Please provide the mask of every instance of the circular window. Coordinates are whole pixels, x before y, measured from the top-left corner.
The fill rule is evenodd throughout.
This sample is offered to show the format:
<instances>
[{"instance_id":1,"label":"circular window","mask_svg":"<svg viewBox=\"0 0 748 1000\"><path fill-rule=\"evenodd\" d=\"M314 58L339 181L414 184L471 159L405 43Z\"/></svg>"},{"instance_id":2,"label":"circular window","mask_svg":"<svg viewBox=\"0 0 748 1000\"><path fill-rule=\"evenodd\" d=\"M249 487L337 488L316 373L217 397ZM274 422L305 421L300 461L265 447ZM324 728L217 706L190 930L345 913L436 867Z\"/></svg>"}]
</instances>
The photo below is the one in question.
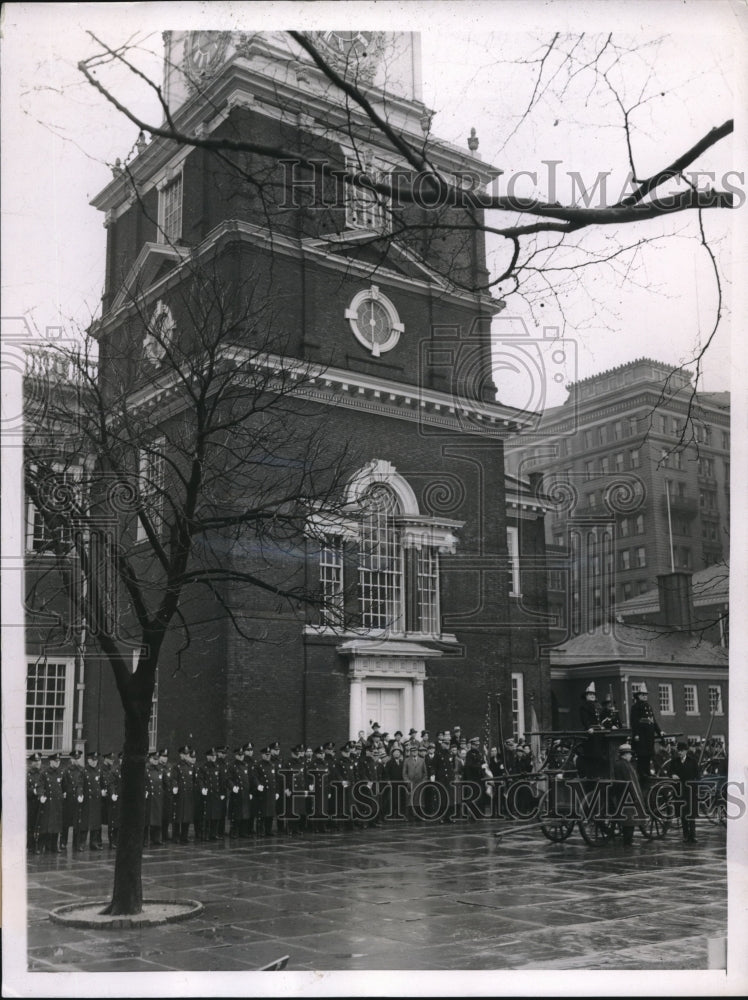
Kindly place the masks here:
<instances>
[{"instance_id":1,"label":"circular window","mask_svg":"<svg viewBox=\"0 0 748 1000\"><path fill-rule=\"evenodd\" d=\"M375 357L395 347L404 328L392 302L380 292L377 286L372 285L369 289L358 293L353 299L345 312L345 316L349 321L353 332L358 341L366 347Z\"/></svg>"}]
</instances>

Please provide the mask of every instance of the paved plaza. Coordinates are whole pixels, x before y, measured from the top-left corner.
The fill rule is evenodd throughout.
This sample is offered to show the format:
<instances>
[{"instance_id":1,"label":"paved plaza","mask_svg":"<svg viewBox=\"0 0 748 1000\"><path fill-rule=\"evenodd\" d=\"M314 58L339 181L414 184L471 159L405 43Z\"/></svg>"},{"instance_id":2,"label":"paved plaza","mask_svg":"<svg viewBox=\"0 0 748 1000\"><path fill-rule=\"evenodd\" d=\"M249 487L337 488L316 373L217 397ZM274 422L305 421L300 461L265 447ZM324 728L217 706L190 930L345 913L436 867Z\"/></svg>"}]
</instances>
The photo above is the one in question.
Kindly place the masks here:
<instances>
[{"instance_id":1,"label":"paved plaza","mask_svg":"<svg viewBox=\"0 0 748 1000\"><path fill-rule=\"evenodd\" d=\"M676 828L663 840L645 841L637 831L633 847L625 848L618 839L604 847L589 847L575 831L565 843L551 844L539 831L501 822L461 822L452 826L396 824L361 831L162 847L147 850L144 861L145 898L198 898L205 911L187 922L132 930L82 930L50 922L49 909L68 903L110 897L114 853L39 856L28 860L28 967L30 972L251 971L288 954L288 971L339 970L707 969L709 940L726 935L725 829L699 821L697 845L684 844Z\"/></svg>"}]
</instances>

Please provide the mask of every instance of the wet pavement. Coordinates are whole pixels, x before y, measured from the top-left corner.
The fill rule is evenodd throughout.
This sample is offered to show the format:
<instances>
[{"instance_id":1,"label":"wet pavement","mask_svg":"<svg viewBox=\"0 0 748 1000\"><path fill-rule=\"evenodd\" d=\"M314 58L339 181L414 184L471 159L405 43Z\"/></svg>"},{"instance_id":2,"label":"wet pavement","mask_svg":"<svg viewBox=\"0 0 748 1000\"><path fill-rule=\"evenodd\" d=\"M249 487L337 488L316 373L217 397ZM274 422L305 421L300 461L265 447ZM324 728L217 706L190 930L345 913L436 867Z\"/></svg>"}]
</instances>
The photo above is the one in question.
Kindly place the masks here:
<instances>
[{"instance_id":1,"label":"wet pavement","mask_svg":"<svg viewBox=\"0 0 748 1000\"><path fill-rule=\"evenodd\" d=\"M588 847L576 831L564 843L550 843L540 831L487 821L442 826L399 824L360 831L161 847L144 853L144 898L196 898L204 904L204 912L184 923L129 930L78 929L51 923L48 914L56 905L110 897L114 853L35 856L28 863L28 971L38 972L252 971L288 954L288 970L610 970L633 969L683 970L708 968L708 941L726 936L727 894L724 829L699 821L696 845L684 844L675 829L665 839L645 841L637 831L633 847L624 848L619 838L602 847Z\"/></svg>"}]
</instances>

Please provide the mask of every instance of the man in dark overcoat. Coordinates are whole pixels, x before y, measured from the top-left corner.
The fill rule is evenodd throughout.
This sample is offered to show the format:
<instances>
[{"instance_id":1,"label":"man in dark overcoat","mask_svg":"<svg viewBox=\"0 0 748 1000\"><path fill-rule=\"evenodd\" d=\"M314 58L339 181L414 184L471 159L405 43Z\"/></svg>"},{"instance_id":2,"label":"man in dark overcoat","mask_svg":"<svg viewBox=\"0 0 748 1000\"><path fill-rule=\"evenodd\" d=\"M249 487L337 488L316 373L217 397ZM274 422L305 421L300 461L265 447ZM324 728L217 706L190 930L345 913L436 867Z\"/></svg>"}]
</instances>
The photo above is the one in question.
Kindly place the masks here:
<instances>
[{"instance_id":1,"label":"man in dark overcoat","mask_svg":"<svg viewBox=\"0 0 748 1000\"><path fill-rule=\"evenodd\" d=\"M27 851L34 853L41 853L43 845L39 841L38 825L39 797L41 793L42 779L41 773L42 765L42 757L38 752L29 756L27 760L26 800L27 812Z\"/></svg>"},{"instance_id":2,"label":"man in dark overcoat","mask_svg":"<svg viewBox=\"0 0 748 1000\"><path fill-rule=\"evenodd\" d=\"M227 787L230 798L229 812L230 828L230 839L246 838L250 836L250 820L252 816L252 782L250 764L246 759L245 746L241 745L234 749L234 760L228 769Z\"/></svg>"},{"instance_id":3,"label":"man in dark overcoat","mask_svg":"<svg viewBox=\"0 0 748 1000\"><path fill-rule=\"evenodd\" d=\"M630 723L632 735L632 744L636 760L637 770L640 780L646 783L650 780L654 750L655 739L664 736L648 701L648 693L645 685L635 692L630 715Z\"/></svg>"},{"instance_id":4,"label":"man in dark overcoat","mask_svg":"<svg viewBox=\"0 0 748 1000\"><path fill-rule=\"evenodd\" d=\"M619 823L621 822L624 846L632 846L636 822L641 822L646 815L641 787L637 772L632 763L632 747L628 742L618 746L617 757L613 764L613 792L611 804L616 815L620 811Z\"/></svg>"},{"instance_id":5,"label":"man in dark overcoat","mask_svg":"<svg viewBox=\"0 0 748 1000\"><path fill-rule=\"evenodd\" d=\"M60 771L60 757L58 753L53 753L48 758L48 769L40 773L41 783L39 791L39 809L37 819L38 842L48 853L61 853L62 849L59 844L59 840L62 829L63 798L62 775Z\"/></svg>"},{"instance_id":6,"label":"man in dark overcoat","mask_svg":"<svg viewBox=\"0 0 748 1000\"><path fill-rule=\"evenodd\" d=\"M261 759L255 766L253 770L254 787L252 792L257 796L258 806L258 833L267 836L274 836L273 825L280 796L281 784L278 769L271 759L273 753L269 745L261 749Z\"/></svg>"},{"instance_id":7,"label":"man in dark overcoat","mask_svg":"<svg viewBox=\"0 0 748 1000\"><path fill-rule=\"evenodd\" d=\"M144 834L144 843L149 843L151 847L162 846L162 836L164 795L163 776L160 764L158 751L154 751L149 754L145 774L146 786L146 818Z\"/></svg>"},{"instance_id":8,"label":"man in dark overcoat","mask_svg":"<svg viewBox=\"0 0 748 1000\"><path fill-rule=\"evenodd\" d=\"M596 734L602 732L603 710L596 696L594 681L585 690L579 711L579 715L581 728L589 734L589 738L584 743L577 761L580 777L592 780L608 776L608 766L606 746L604 738Z\"/></svg>"},{"instance_id":9,"label":"man in dark overcoat","mask_svg":"<svg viewBox=\"0 0 748 1000\"><path fill-rule=\"evenodd\" d=\"M102 754L99 767L101 791L102 828L106 825L108 844L111 848L111 808L110 791L112 772L114 765L114 754L110 751Z\"/></svg>"},{"instance_id":10,"label":"man in dark overcoat","mask_svg":"<svg viewBox=\"0 0 748 1000\"><path fill-rule=\"evenodd\" d=\"M83 756L81 750L73 750L69 756L69 762L62 776L63 802L63 816L60 843L63 849L67 847L69 829L73 826L73 850L78 850L77 820L78 798L82 799L83 769Z\"/></svg>"},{"instance_id":11,"label":"man in dark overcoat","mask_svg":"<svg viewBox=\"0 0 748 1000\"><path fill-rule=\"evenodd\" d=\"M78 834L78 850L84 849L88 837L90 851L102 851L101 829L102 825L102 799L101 776L99 769L99 756L96 751L92 750L87 752L82 784L83 802L78 796L77 828Z\"/></svg>"},{"instance_id":12,"label":"man in dark overcoat","mask_svg":"<svg viewBox=\"0 0 748 1000\"><path fill-rule=\"evenodd\" d=\"M189 825L194 822L194 768L192 754L192 748L186 744L178 749L179 760L171 770L171 776L173 836L175 842L185 844L189 842Z\"/></svg>"},{"instance_id":13,"label":"man in dark overcoat","mask_svg":"<svg viewBox=\"0 0 748 1000\"><path fill-rule=\"evenodd\" d=\"M201 840L215 841L219 839L219 826L221 821L223 804L222 799L221 771L218 764L216 748L212 747L205 751L205 762L198 767L196 774L196 796L201 802L199 835Z\"/></svg>"},{"instance_id":14,"label":"man in dark overcoat","mask_svg":"<svg viewBox=\"0 0 748 1000\"><path fill-rule=\"evenodd\" d=\"M687 843L696 843L695 830L695 821L697 809L696 788L695 783L700 779L700 769L695 754L690 750L687 741L679 741L677 745L677 757L670 765L671 775L678 783L678 801L683 839Z\"/></svg>"}]
</instances>

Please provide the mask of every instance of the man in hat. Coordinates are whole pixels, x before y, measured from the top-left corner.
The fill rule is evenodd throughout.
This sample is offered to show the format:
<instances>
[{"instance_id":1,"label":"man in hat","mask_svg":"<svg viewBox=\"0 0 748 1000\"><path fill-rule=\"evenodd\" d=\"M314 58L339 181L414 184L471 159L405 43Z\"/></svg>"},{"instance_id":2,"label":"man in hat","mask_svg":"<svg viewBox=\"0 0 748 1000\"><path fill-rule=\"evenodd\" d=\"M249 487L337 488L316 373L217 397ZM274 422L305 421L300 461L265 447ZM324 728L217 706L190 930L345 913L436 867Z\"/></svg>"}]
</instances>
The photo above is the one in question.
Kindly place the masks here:
<instances>
[{"instance_id":1,"label":"man in hat","mask_svg":"<svg viewBox=\"0 0 748 1000\"><path fill-rule=\"evenodd\" d=\"M695 820L697 812L697 800L695 792L696 784L700 778L700 771L697 759L689 747L687 742L682 740L677 742L677 758L672 761L670 768L672 778L678 782L678 801L683 839L687 843L696 843L695 830Z\"/></svg>"},{"instance_id":2,"label":"man in hat","mask_svg":"<svg viewBox=\"0 0 748 1000\"><path fill-rule=\"evenodd\" d=\"M621 722L619 714L611 696L607 694L602 701L602 715L601 724L603 728L609 731L617 730L621 728Z\"/></svg>"},{"instance_id":3,"label":"man in hat","mask_svg":"<svg viewBox=\"0 0 748 1000\"><path fill-rule=\"evenodd\" d=\"M281 769L280 773L282 794L279 801L282 805L278 823L289 836L294 836L306 830L308 792L306 778L306 769L303 755L304 751L303 745L299 744L291 747L288 761Z\"/></svg>"},{"instance_id":4,"label":"man in hat","mask_svg":"<svg viewBox=\"0 0 748 1000\"><path fill-rule=\"evenodd\" d=\"M231 840L249 837L252 832L253 807L252 788L252 770L250 762L246 757L246 745L241 745L234 748L234 762L228 767L228 780L230 833Z\"/></svg>"},{"instance_id":5,"label":"man in hat","mask_svg":"<svg viewBox=\"0 0 748 1000\"><path fill-rule=\"evenodd\" d=\"M378 735L381 739L381 730L379 722L372 722L371 725L371 732L369 736L367 742L371 743L374 737Z\"/></svg>"},{"instance_id":6,"label":"man in hat","mask_svg":"<svg viewBox=\"0 0 748 1000\"><path fill-rule=\"evenodd\" d=\"M158 750L159 767L162 775L163 795L163 804L162 841L166 844L173 836L173 828L171 828L171 819L173 811L171 784L171 767L169 763L169 747L164 747Z\"/></svg>"},{"instance_id":7,"label":"man in hat","mask_svg":"<svg viewBox=\"0 0 748 1000\"><path fill-rule=\"evenodd\" d=\"M626 741L618 747L616 759L613 765L613 776L614 782L611 803L615 815L620 814L624 846L632 846L635 824L643 821L646 816L642 792L637 773L632 764L632 746Z\"/></svg>"},{"instance_id":8,"label":"man in hat","mask_svg":"<svg viewBox=\"0 0 748 1000\"><path fill-rule=\"evenodd\" d=\"M162 846L163 807L164 801L163 776L160 768L158 751L152 751L149 755L146 765L146 819L144 833L144 845L148 844L152 847Z\"/></svg>"},{"instance_id":9,"label":"man in hat","mask_svg":"<svg viewBox=\"0 0 748 1000\"><path fill-rule=\"evenodd\" d=\"M606 745L603 737L596 735L602 731L602 707L597 699L594 682L590 682L583 694L579 712L581 728L590 734L588 739L584 742L577 760L577 765L580 777L592 780L607 777L608 769Z\"/></svg>"},{"instance_id":10,"label":"man in hat","mask_svg":"<svg viewBox=\"0 0 748 1000\"><path fill-rule=\"evenodd\" d=\"M470 783L477 790L475 795L471 793L471 800L478 804L468 808L468 817L472 820L476 819L475 809L482 813L488 797L485 790L486 780L490 775L485 757L480 748L480 738L476 736L471 738L463 761L462 778L463 783Z\"/></svg>"},{"instance_id":11,"label":"man in hat","mask_svg":"<svg viewBox=\"0 0 748 1000\"><path fill-rule=\"evenodd\" d=\"M42 756L38 753L33 753L27 759L26 801L27 805L27 851L35 853L41 853L38 830L39 797L41 793L42 781L41 773L42 763Z\"/></svg>"},{"instance_id":12,"label":"man in hat","mask_svg":"<svg viewBox=\"0 0 748 1000\"><path fill-rule=\"evenodd\" d=\"M108 843L111 848L111 837L110 833L111 825L111 808L110 791L112 771L114 766L114 755L112 751L106 751L101 756L99 771L100 771L102 827L106 826L107 832Z\"/></svg>"},{"instance_id":13,"label":"man in hat","mask_svg":"<svg viewBox=\"0 0 748 1000\"><path fill-rule=\"evenodd\" d=\"M225 836L226 832L226 822L228 811L228 766L227 756L229 747L225 745L216 746L217 762L221 792L221 800L222 814L219 823L219 839Z\"/></svg>"},{"instance_id":14,"label":"man in hat","mask_svg":"<svg viewBox=\"0 0 748 1000\"><path fill-rule=\"evenodd\" d=\"M174 841L183 844L189 843L189 825L194 822L195 809L193 752L191 746L184 745L178 749L179 760L171 770L172 816Z\"/></svg>"},{"instance_id":15,"label":"man in hat","mask_svg":"<svg viewBox=\"0 0 748 1000\"><path fill-rule=\"evenodd\" d=\"M252 773L253 781L253 793L258 803L258 833L267 837L274 836L273 825L280 796L280 777L278 773L278 769L272 761L272 749L269 745L261 749L261 759L255 766Z\"/></svg>"},{"instance_id":16,"label":"man in hat","mask_svg":"<svg viewBox=\"0 0 748 1000\"><path fill-rule=\"evenodd\" d=\"M648 701L648 693L646 687L643 683L634 694L634 702L631 709L630 718L633 751L636 757L637 771L641 782L649 782L651 775L655 738L661 738L663 734Z\"/></svg>"},{"instance_id":17,"label":"man in hat","mask_svg":"<svg viewBox=\"0 0 748 1000\"><path fill-rule=\"evenodd\" d=\"M78 849L83 850L88 838L90 851L102 851L101 831L102 821L102 810L101 805L102 799L101 776L99 770L99 754L94 750L89 750L86 755L86 763L83 772L82 792L83 800L78 796L79 807L78 814Z\"/></svg>"},{"instance_id":18,"label":"man in hat","mask_svg":"<svg viewBox=\"0 0 748 1000\"><path fill-rule=\"evenodd\" d=\"M196 769L196 798L201 802L199 835L201 840L217 841L219 837L219 827L223 810L222 796L221 773L219 768L217 750L214 746L205 750L205 762Z\"/></svg>"},{"instance_id":19,"label":"man in hat","mask_svg":"<svg viewBox=\"0 0 748 1000\"><path fill-rule=\"evenodd\" d=\"M60 753L53 753L47 757L48 765L48 770L40 772L41 780L39 799L39 812L37 820L40 846L50 853L60 853L62 849L59 844L59 838L62 828L63 795L62 786L62 776L60 772Z\"/></svg>"},{"instance_id":20,"label":"man in hat","mask_svg":"<svg viewBox=\"0 0 748 1000\"><path fill-rule=\"evenodd\" d=\"M83 773L84 762L82 752L76 749L70 752L68 765L62 777L63 801L63 817L60 844L63 849L67 847L69 829L73 826L73 851L78 849L77 821L78 799L82 795Z\"/></svg>"}]
</instances>

